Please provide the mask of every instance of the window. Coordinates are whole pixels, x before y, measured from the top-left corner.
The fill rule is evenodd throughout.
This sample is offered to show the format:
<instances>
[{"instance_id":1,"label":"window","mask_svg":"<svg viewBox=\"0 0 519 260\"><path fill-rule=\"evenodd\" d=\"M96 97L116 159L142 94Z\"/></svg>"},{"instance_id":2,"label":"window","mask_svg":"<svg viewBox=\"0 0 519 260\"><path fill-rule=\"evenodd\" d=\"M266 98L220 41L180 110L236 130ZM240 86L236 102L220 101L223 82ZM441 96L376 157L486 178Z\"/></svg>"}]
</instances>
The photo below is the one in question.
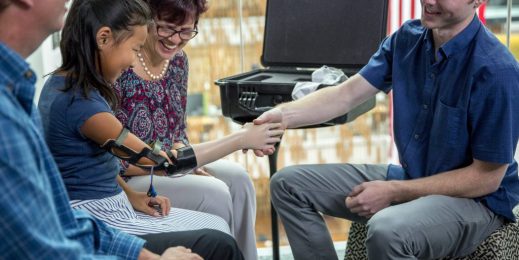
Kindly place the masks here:
<instances>
[{"instance_id":1,"label":"window","mask_svg":"<svg viewBox=\"0 0 519 260\"><path fill-rule=\"evenodd\" d=\"M484 13L485 18L487 27L500 39L503 44L507 44L507 21L508 11L507 0L493 0L488 2L488 5ZM510 33L510 50L518 60L519 58L519 0L512 0L511 18Z\"/></svg>"}]
</instances>

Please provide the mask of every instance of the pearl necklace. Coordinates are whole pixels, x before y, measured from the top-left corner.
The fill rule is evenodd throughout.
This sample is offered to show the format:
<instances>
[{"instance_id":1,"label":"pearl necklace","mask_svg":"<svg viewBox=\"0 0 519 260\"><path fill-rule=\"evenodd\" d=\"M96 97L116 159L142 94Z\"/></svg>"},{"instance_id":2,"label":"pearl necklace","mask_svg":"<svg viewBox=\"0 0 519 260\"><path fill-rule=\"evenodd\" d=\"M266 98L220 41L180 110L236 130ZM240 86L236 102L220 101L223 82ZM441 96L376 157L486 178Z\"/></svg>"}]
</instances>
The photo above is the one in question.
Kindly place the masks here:
<instances>
[{"instance_id":1,"label":"pearl necklace","mask_svg":"<svg viewBox=\"0 0 519 260\"><path fill-rule=\"evenodd\" d=\"M169 60L165 60L163 68L160 74L156 75L151 72L148 68L141 53L139 52L137 55L141 64L143 68L146 73L151 79L156 80L163 78L167 70L169 62L167 61Z\"/></svg>"}]
</instances>

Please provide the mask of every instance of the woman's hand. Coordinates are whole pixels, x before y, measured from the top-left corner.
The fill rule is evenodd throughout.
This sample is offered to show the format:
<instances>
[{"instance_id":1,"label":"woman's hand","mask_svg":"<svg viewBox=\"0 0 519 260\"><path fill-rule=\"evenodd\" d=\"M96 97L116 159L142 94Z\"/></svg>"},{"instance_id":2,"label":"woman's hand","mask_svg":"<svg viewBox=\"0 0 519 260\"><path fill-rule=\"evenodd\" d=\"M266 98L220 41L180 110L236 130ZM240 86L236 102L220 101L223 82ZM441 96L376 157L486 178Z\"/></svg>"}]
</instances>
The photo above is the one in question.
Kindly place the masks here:
<instances>
[{"instance_id":1,"label":"woman's hand","mask_svg":"<svg viewBox=\"0 0 519 260\"><path fill-rule=\"evenodd\" d=\"M146 193L142 192L127 192L127 195L133 207L137 211L142 212L155 217L166 216L169 214L171 206L170 201L167 197L160 196L152 197L148 197Z\"/></svg>"},{"instance_id":2,"label":"woman's hand","mask_svg":"<svg viewBox=\"0 0 519 260\"><path fill-rule=\"evenodd\" d=\"M260 125L256 125L252 123L247 123L242 127L243 135L241 136L240 143L241 149L257 149L261 150L274 149L274 144L281 141L281 136L284 132L281 123L265 123Z\"/></svg>"},{"instance_id":3,"label":"woman's hand","mask_svg":"<svg viewBox=\"0 0 519 260\"><path fill-rule=\"evenodd\" d=\"M178 149L186 146L184 143L180 142L174 142L172 148L172 149L176 150L174 149Z\"/></svg>"},{"instance_id":4,"label":"woman's hand","mask_svg":"<svg viewBox=\"0 0 519 260\"><path fill-rule=\"evenodd\" d=\"M184 143L180 142L175 142L175 144L174 142L171 150L170 150L174 157L176 158L177 156L177 149L178 149L182 148L186 146Z\"/></svg>"},{"instance_id":5,"label":"woman's hand","mask_svg":"<svg viewBox=\"0 0 519 260\"><path fill-rule=\"evenodd\" d=\"M194 171L193 169L194 174L204 176L214 177L205 169L206 168L202 166L202 167L195 168Z\"/></svg>"}]
</instances>

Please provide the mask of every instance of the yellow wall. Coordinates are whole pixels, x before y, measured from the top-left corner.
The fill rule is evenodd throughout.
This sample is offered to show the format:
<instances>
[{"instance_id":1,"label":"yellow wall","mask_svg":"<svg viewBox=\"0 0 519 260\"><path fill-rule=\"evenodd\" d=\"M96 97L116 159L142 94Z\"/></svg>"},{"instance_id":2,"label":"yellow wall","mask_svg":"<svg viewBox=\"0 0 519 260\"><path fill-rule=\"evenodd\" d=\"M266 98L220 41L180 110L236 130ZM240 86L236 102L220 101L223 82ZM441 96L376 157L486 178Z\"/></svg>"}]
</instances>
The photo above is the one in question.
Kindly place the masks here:
<instances>
[{"instance_id":1,"label":"yellow wall","mask_svg":"<svg viewBox=\"0 0 519 260\"><path fill-rule=\"evenodd\" d=\"M512 34L510 40L510 50L519 61L519 34ZM506 45L506 35L504 34L496 34L497 38L504 44Z\"/></svg>"}]
</instances>

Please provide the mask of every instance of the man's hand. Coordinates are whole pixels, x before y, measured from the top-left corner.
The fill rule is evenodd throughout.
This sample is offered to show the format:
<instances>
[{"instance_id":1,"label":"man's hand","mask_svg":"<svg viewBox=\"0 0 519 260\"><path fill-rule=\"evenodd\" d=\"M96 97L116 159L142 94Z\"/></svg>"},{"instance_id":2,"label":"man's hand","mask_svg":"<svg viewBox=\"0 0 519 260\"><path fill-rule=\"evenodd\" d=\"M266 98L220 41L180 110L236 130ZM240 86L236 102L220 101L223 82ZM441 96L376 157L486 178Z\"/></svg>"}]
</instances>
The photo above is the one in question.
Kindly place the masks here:
<instances>
[{"instance_id":1,"label":"man's hand","mask_svg":"<svg viewBox=\"0 0 519 260\"><path fill-rule=\"evenodd\" d=\"M253 120L254 125L259 125L267 123L281 123L281 129L285 130L287 127L286 123L283 122L283 118L282 111L278 108L274 108L265 112L257 118ZM259 157L263 157L265 155L270 155L274 153L275 149L267 149L263 150L255 149L254 154ZM249 150L245 149L244 148L243 153L245 153Z\"/></svg>"},{"instance_id":2,"label":"man's hand","mask_svg":"<svg viewBox=\"0 0 519 260\"><path fill-rule=\"evenodd\" d=\"M379 211L389 206L393 201L395 189L391 184L391 182L385 181L372 181L363 183L353 188L352 192L346 197L345 201L346 207L350 209L351 212L369 218Z\"/></svg>"},{"instance_id":3,"label":"man's hand","mask_svg":"<svg viewBox=\"0 0 519 260\"><path fill-rule=\"evenodd\" d=\"M204 259L197 254L190 251L192 250L181 246L176 246L178 247L173 247L169 248L161 255L160 259L163 260L202 260Z\"/></svg>"},{"instance_id":4,"label":"man's hand","mask_svg":"<svg viewBox=\"0 0 519 260\"><path fill-rule=\"evenodd\" d=\"M142 192L131 192L130 194L126 193L134 209L140 212L142 212L155 217L166 216L169 214L171 206L170 201L167 197L160 196L152 197L148 197L146 193ZM157 207L160 208L160 212L157 211Z\"/></svg>"},{"instance_id":5,"label":"man's hand","mask_svg":"<svg viewBox=\"0 0 519 260\"><path fill-rule=\"evenodd\" d=\"M272 109L265 112L257 118L253 120L253 124L260 125L266 123L282 123L282 128L286 130L286 122L284 125L283 119L283 115L281 109L277 108Z\"/></svg>"}]
</instances>

